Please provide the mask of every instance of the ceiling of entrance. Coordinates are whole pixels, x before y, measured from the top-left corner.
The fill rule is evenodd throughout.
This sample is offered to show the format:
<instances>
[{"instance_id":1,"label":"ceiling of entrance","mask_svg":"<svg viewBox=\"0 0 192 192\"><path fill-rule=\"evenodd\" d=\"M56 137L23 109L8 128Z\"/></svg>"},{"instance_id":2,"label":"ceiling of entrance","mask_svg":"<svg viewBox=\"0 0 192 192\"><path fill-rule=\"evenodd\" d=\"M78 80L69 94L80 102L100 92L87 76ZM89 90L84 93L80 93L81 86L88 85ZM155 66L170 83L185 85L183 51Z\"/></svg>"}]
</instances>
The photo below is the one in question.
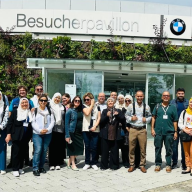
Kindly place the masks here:
<instances>
[{"instance_id":1,"label":"ceiling of entrance","mask_svg":"<svg viewBox=\"0 0 192 192\"><path fill-rule=\"evenodd\" d=\"M104 75L104 82L107 83L114 83L121 82L119 83L123 82L121 83L128 82L145 82L146 80L146 74L142 74L130 73L117 73L105 72Z\"/></svg>"}]
</instances>

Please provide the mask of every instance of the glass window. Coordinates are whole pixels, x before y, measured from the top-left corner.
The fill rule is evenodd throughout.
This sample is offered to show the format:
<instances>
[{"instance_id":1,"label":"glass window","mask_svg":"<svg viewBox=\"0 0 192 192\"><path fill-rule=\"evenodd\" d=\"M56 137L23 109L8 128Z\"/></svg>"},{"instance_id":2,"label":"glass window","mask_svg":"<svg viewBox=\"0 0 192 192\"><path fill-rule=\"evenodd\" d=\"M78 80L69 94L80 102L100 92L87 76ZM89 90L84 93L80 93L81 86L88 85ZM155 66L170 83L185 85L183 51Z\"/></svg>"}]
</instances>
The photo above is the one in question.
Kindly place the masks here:
<instances>
[{"instance_id":1,"label":"glass window","mask_svg":"<svg viewBox=\"0 0 192 192\"><path fill-rule=\"evenodd\" d=\"M103 77L102 72L94 71L76 71L75 74L75 82L77 91L77 95L78 95L82 98L85 93L90 92L94 95L94 96L97 101L98 93L102 92L102 75Z\"/></svg>"},{"instance_id":2,"label":"glass window","mask_svg":"<svg viewBox=\"0 0 192 192\"><path fill-rule=\"evenodd\" d=\"M54 93L58 92L62 94L65 93L65 84L73 84L74 82L74 71L60 70L54 70L52 69L47 71L47 91L51 99L54 94Z\"/></svg>"}]
</instances>

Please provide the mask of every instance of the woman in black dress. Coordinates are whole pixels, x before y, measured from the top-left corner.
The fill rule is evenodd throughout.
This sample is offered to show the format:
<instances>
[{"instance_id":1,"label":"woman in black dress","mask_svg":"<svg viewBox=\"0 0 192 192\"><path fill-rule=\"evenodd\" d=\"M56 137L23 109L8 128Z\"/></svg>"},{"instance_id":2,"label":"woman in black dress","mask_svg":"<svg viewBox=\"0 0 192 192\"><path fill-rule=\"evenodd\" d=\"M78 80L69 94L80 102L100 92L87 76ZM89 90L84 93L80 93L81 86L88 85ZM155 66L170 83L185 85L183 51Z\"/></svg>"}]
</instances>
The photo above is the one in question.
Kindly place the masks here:
<instances>
[{"instance_id":1,"label":"woman in black dress","mask_svg":"<svg viewBox=\"0 0 192 192\"><path fill-rule=\"evenodd\" d=\"M82 133L82 123L83 119L82 106L82 101L80 97L78 96L76 96L73 100L71 104L70 103L70 108L66 111L65 120L65 136L67 144L67 155L70 156L69 160L66 161L67 166L70 170L70 168L75 171L79 171L80 170L76 167L75 160L76 156L81 155L83 155L84 147Z\"/></svg>"}]
</instances>

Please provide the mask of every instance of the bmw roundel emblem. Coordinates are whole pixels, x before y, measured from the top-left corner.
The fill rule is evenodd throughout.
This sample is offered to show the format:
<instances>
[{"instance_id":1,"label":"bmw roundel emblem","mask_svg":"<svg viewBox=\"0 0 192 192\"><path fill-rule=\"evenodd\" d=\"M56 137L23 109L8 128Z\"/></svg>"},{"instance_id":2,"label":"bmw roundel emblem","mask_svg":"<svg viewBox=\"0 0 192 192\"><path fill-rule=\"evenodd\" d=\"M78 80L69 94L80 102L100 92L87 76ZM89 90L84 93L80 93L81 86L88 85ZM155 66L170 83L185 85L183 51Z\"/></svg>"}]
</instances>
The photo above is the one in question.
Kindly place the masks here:
<instances>
[{"instance_id":1,"label":"bmw roundel emblem","mask_svg":"<svg viewBox=\"0 0 192 192\"><path fill-rule=\"evenodd\" d=\"M180 35L184 33L186 28L186 26L185 22L181 19L177 18L178 19L175 19L171 22L170 27L171 32L175 35Z\"/></svg>"}]
</instances>

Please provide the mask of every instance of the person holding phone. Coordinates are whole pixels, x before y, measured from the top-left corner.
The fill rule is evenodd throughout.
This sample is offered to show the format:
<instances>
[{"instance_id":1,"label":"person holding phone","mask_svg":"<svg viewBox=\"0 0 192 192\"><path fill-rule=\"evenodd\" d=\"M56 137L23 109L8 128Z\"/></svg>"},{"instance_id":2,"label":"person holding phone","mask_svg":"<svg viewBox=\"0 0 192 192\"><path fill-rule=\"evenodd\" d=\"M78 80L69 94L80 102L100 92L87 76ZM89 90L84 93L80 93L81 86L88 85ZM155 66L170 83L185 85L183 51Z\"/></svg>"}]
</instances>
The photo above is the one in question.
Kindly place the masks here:
<instances>
[{"instance_id":1,"label":"person holding phone","mask_svg":"<svg viewBox=\"0 0 192 192\"><path fill-rule=\"evenodd\" d=\"M97 145L99 133L99 126L101 115L100 107L95 105L94 97L92 93L88 92L83 97L84 102L83 109L83 115L84 113L83 120L83 127L82 129L83 133L83 137L85 145L85 165L82 170L86 170L90 168L91 166L94 170L98 170L97 163ZM92 155L92 159L91 157Z\"/></svg>"},{"instance_id":2,"label":"person holding phone","mask_svg":"<svg viewBox=\"0 0 192 192\"><path fill-rule=\"evenodd\" d=\"M72 169L74 171L78 171L80 170L76 167L75 160L76 156L81 155L83 155L84 147L83 143L82 130L83 113L82 112L82 101L80 97L79 96L75 96L71 104L70 102L69 108L66 112L65 119L65 139L67 143L66 148L67 146L67 155L69 156L69 160L66 160L67 167L68 169Z\"/></svg>"}]
</instances>

